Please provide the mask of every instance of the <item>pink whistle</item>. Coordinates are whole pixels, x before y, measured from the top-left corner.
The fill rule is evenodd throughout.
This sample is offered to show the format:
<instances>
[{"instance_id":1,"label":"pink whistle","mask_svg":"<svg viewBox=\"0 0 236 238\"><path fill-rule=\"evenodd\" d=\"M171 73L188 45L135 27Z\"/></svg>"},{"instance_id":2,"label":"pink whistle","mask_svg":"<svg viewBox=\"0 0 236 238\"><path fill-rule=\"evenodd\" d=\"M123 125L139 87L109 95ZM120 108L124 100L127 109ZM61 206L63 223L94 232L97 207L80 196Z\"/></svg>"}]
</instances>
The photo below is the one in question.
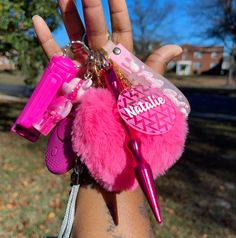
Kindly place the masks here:
<instances>
[{"instance_id":1,"label":"pink whistle","mask_svg":"<svg viewBox=\"0 0 236 238\"><path fill-rule=\"evenodd\" d=\"M11 131L33 142L37 141L41 134L46 135L54 128L57 123L68 115L71 110L72 106L71 99L64 95L61 89L62 84L69 82L77 76L78 70L76 66L72 60L67 57L63 56L53 56L48 65L34 91L24 108L20 115L12 127Z\"/></svg>"},{"instance_id":2,"label":"pink whistle","mask_svg":"<svg viewBox=\"0 0 236 238\"><path fill-rule=\"evenodd\" d=\"M155 217L158 223L161 223L162 221L161 215L156 193L156 189L153 177L152 171L149 165L144 159L141 152L139 142L135 136L133 135L132 131L129 127L129 126L124 123L124 126L126 131L129 138L128 143L128 147L130 150L136 162L136 165L134 169L137 180L147 199ZM109 67L109 68L105 70L104 75L108 88L111 90L116 98L117 99L122 90L122 86L120 83L119 79L118 79L112 66Z\"/></svg>"}]
</instances>

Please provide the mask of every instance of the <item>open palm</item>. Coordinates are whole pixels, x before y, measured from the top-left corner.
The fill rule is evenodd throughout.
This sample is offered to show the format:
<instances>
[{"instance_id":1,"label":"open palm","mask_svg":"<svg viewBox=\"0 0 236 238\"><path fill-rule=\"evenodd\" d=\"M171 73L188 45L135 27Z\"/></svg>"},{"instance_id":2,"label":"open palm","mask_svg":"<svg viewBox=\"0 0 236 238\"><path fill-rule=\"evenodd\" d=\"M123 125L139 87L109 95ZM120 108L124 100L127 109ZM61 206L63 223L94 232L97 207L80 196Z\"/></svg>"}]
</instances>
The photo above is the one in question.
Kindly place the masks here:
<instances>
[{"instance_id":1,"label":"open palm","mask_svg":"<svg viewBox=\"0 0 236 238\"><path fill-rule=\"evenodd\" d=\"M70 41L76 40L80 40L86 31L90 49L98 49L104 46L108 39L108 32L102 7L101 0L82 0L83 11L86 26L84 27L73 0L60 0L58 1L62 16ZM133 42L131 26L127 8L125 0L108 0L109 6L112 29L112 41L115 43L122 43L128 50L133 51ZM61 55L63 52L53 37L45 21L39 16L33 16L33 24L40 43L49 60L54 55ZM155 71L161 74L163 74L166 68L167 63L180 54L181 54L182 50L178 45L166 45L153 52L146 60L146 64L150 66Z\"/></svg>"}]
</instances>

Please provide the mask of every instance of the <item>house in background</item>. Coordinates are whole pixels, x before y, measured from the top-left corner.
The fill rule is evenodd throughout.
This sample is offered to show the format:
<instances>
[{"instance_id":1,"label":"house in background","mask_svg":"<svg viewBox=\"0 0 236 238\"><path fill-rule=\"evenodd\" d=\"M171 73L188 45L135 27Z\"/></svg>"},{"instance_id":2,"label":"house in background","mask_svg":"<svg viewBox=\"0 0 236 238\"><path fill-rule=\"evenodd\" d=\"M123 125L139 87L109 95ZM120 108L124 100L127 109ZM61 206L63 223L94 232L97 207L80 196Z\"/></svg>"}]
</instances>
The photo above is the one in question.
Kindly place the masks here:
<instances>
[{"instance_id":1,"label":"house in background","mask_svg":"<svg viewBox=\"0 0 236 238\"><path fill-rule=\"evenodd\" d=\"M221 67L223 59L224 47L220 46L213 46L209 47L199 46L194 46L186 44L181 46L183 50L183 54L177 58L175 62L176 66L176 75L180 75L205 74L220 74L221 72Z\"/></svg>"},{"instance_id":2,"label":"house in background","mask_svg":"<svg viewBox=\"0 0 236 238\"><path fill-rule=\"evenodd\" d=\"M3 70L7 71L11 71L16 69L15 64L12 58L13 58L12 55L14 54L7 52L3 52L1 53L0 54L0 72L1 70L5 71Z\"/></svg>"}]
</instances>

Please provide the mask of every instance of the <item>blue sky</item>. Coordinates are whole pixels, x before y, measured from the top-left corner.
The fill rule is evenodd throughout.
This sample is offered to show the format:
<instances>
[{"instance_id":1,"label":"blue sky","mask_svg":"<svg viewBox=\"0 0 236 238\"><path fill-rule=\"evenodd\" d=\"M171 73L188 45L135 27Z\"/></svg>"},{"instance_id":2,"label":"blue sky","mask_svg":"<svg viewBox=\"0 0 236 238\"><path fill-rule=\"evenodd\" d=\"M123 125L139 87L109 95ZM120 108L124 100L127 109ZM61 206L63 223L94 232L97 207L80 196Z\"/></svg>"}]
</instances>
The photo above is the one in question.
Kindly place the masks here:
<instances>
[{"instance_id":1,"label":"blue sky","mask_svg":"<svg viewBox=\"0 0 236 238\"><path fill-rule=\"evenodd\" d=\"M158 26L161 33L161 37L163 40L163 44L169 44L167 43L176 44L180 44L180 45L185 43L197 45L210 45L215 44L222 45L222 43L217 42L214 40L207 40L202 36L196 36L196 31L201 25L201 23L197 23L193 21L193 18L187 13L189 4L193 3L193 0L177 0L179 1L171 0L159 0L163 6L164 4L170 3L174 6L172 11L170 15L167 19L165 24ZM67 36L66 31L62 23L60 26L53 34L60 46L63 46L69 42L69 40ZM103 4L104 12L108 27L110 30L111 26L109 16L109 10L107 0L102 0ZM78 10L83 20L82 8L80 1L77 0L76 2ZM131 9L129 9L130 16L132 13ZM139 0L142 1L145 5L145 0ZM127 1L128 5L131 0L130 0Z\"/></svg>"}]
</instances>

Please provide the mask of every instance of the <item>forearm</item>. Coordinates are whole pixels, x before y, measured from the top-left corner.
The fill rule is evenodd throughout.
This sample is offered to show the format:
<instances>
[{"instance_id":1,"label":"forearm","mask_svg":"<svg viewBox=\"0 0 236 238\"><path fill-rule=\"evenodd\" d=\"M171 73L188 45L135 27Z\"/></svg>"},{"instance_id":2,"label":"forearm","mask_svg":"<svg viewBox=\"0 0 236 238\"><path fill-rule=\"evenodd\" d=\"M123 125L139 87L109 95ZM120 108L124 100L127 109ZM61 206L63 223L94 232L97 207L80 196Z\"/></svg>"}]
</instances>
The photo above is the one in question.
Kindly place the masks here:
<instances>
[{"instance_id":1,"label":"forearm","mask_svg":"<svg viewBox=\"0 0 236 238\"><path fill-rule=\"evenodd\" d=\"M150 225L150 221L147 214L144 197L140 189L136 189L135 191L131 192L111 193L104 190L97 186L93 187L87 186L80 189L77 200L75 219L73 229L73 238L147 238L152 237L152 234Z\"/></svg>"}]
</instances>

